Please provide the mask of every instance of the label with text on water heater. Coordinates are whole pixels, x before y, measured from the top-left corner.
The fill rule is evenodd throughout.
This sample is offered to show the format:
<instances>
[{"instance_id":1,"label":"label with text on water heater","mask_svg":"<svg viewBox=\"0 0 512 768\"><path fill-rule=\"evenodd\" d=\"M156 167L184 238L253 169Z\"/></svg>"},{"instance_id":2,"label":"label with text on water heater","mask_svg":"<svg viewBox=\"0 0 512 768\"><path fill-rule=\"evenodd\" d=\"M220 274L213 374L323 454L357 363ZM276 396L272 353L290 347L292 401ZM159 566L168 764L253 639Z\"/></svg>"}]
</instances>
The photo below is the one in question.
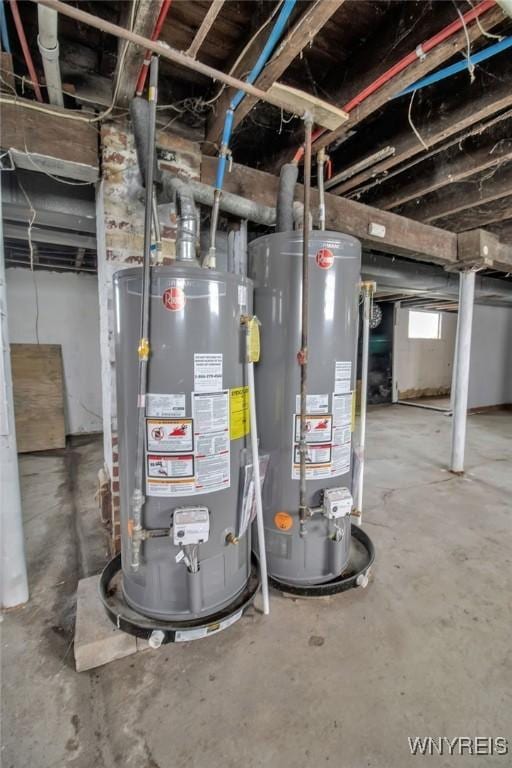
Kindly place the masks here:
<instances>
[{"instance_id":1,"label":"label with text on water heater","mask_svg":"<svg viewBox=\"0 0 512 768\"><path fill-rule=\"evenodd\" d=\"M329 394L308 394L306 400L306 412L309 414L325 414L329 412ZM300 394L296 396L296 412L300 414L301 406L301 398Z\"/></svg>"},{"instance_id":2,"label":"label with text on water heater","mask_svg":"<svg viewBox=\"0 0 512 768\"><path fill-rule=\"evenodd\" d=\"M332 411L333 417L333 427L346 426L350 426L352 422L352 410L353 406L352 401L353 397L353 393L343 394L339 394L333 393L332 399L333 401Z\"/></svg>"},{"instance_id":3,"label":"label with text on water heater","mask_svg":"<svg viewBox=\"0 0 512 768\"><path fill-rule=\"evenodd\" d=\"M222 353L208 354L194 353L194 391L197 393L207 393L218 392L223 389L223 357Z\"/></svg>"},{"instance_id":4,"label":"label with text on water heater","mask_svg":"<svg viewBox=\"0 0 512 768\"><path fill-rule=\"evenodd\" d=\"M205 394L194 392L192 399L192 409L194 420L194 430L196 450L196 493L203 493L223 490L230 487L230 447L229 424L229 391L224 391Z\"/></svg>"},{"instance_id":5,"label":"label with text on water heater","mask_svg":"<svg viewBox=\"0 0 512 768\"><path fill-rule=\"evenodd\" d=\"M186 455L163 454L153 454L149 453L147 456L147 476L151 478L169 478L173 479L180 478L194 478L194 456L190 454Z\"/></svg>"},{"instance_id":6,"label":"label with text on water heater","mask_svg":"<svg viewBox=\"0 0 512 768\"><path fill-rule=\"evenodd\" d=\"M147 393L145 401L146 407L146 417L176 417L180 418L186 416L186 397L184 393L174 394Z\"/></svg>"},{"instance_id":7,"label":"label with text on water heater","mask_svg":"<svg viewBox=\"0 0 512 768\"><path fill-rule=\"evenodd\" d=\"M351 390L351 377L352 365L351 361L335 361L335 381L334 392L337 394L348 394Z\"/></svg>"},{"instance_id":8,"label":"label with text on water heater","mask_svg":"<svg viewBox=\"0 0 512 768\"><path fill-rule=\"evenodd\" d=\"M177 453L182 453L193 450L193 426L192 419L176 419L154 418L146 418L147 439L146 444L148 452Z\"/></svg>"},{"instance_id":9,"label":"label with text on water heater","mask_svg":"<svg viewBox=\"0 0 512 768\"><path fill-rule=\"evenodd\" d=\"M332 436L332 415L306 415L306 443L327 443L331 442ZM300 414L295 414L295 442L300 442Z\"/></svg>"},{"instance_id":10,"label":"label with text on water heater","mask_svg":"<svg viewBox=\"0 0 512 768\"><path fill-rule=\"evenodd\" d=\"M174 639L175 642L184 642L202 638L211 635L215 634L227 628L232 625L240 619L243 613L243 609L239 609L236 613L221 621L208 625L207 627L203 627L176 631Z\"/></svg>"}]
</instances>

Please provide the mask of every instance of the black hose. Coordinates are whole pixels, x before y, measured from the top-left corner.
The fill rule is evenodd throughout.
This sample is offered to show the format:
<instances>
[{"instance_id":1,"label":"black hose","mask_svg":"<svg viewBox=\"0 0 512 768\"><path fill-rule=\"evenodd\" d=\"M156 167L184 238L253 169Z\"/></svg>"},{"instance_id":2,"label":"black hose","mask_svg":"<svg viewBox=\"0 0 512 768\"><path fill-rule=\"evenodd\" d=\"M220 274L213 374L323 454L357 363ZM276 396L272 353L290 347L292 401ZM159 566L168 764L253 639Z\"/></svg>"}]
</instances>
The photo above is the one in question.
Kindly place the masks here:
<instances>
[{"instance_id":1,"label":"black hose","mask_svg":"<svg viewBox=\"0 0 512 768\"><path fill-rule=\"evenodd\" d=\"M149 101L143 97L136 97L131 100L129 107L135 142L138 164L144 188L146 185L146 180L148 164L148 158L150 154L149 139L150 130L149 129L151 105ZM154 153L153 166L153 178L155 183L161 182L161 173L158 168L156 153Z\"/></svg>"}]
</instances>

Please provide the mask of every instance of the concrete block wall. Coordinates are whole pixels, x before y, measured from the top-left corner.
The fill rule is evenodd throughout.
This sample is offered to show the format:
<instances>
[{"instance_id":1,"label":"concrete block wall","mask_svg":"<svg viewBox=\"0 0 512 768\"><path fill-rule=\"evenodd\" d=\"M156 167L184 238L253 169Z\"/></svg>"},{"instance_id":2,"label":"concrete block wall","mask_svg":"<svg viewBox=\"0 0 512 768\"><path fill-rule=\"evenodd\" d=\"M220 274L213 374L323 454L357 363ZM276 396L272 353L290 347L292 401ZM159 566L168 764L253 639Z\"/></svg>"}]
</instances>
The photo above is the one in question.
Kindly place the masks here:
<instances>
[{"instance_id":1,"label":"concrete block wall","mask_svg":"<svg viewBox=\"0 0 512 768\"><path fill-rule=\"evenodd\" d=\"M113 276L116 271L142 264L144 233L144 192L138 167L133 135L128 123L110 122L102 126L101 137L102 177L97 193L98 286L100 309L100 338L105 469L110 479L111 491L111 513L112 551L118 551L120 533L119 522L120 501L115 377L116 367L114 341ZM201 157L199 145L177 136L160 132L157 136L158 151L162 166L189 178L199 178ZM176 219L174 206L167 204L158 207L162 241L161 256L163 263L171 262L175 256Z\"/></svg>"}]
</instances>

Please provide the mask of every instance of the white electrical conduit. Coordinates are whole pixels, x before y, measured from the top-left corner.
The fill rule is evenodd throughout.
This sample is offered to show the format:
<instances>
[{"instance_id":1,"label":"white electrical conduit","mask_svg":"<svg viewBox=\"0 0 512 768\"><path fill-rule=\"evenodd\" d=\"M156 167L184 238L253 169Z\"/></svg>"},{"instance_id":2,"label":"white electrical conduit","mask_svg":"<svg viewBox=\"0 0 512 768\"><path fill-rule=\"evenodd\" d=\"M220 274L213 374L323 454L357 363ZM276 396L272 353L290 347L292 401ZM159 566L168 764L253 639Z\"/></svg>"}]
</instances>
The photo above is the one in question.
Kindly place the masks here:
<instances>
[{"instance_id":1,"label":"white electrical conduit","mask_svg":"<svg viewBox=\"0 0 512 768\"><path fill-rule=\"evenodd\" d=\"M256 507L256 515L258 538L258 547L260 571L263 609L263 613L267 616L270 612L267 567L263 513L260 472L255 397L254 374L254 362L247 362L247 376L249 395L250 429L254 487Z\"/></svg>"},{"instance_id":2,"label":"white electrical conduit","mask_svg":"<svg viewBox=\"0 0 512 768\"><path fill-rule=\"evenodd\" d=\"M57 12L49 8L39 5L38 8L38 46L42 59L47 90L50 103L59 106L64 106L59 58L58 25L58 16Z\"/></svg>"},{"instance_id":3,"label":"white electrical conduit","mask_svg":"<svg viewBox=\"0 0 512 768\"><path fill-rule=\"evenodd\" d=\"M362 348L361 381L360 426L358 451L359 455L359 470L357 479L356 490L354 501L354 515L356 524L361 525L362 521L362 510L364 479L365 454L366 432L367 400L368 378L369 344L369 338L371 307L372 298L377 284L370 282L362 283L363 301L363 329Z\"/></svg>"}]
</instances>

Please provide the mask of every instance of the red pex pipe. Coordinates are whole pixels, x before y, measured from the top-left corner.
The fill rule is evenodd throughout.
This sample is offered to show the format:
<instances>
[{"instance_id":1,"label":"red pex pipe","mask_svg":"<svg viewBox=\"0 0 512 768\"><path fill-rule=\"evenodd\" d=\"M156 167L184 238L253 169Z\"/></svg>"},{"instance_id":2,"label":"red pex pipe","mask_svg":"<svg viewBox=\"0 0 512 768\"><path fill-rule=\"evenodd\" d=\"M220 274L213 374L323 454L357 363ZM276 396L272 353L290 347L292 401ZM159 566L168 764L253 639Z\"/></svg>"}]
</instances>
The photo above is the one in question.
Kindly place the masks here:
<instances>
[{"instance_id":1,"label":"red pex pipe","mask_svg":"<svg viewBox=\"0 0 512 768\"><path fill-rule=\"evenodd\" d=\"M163 0L155 26L150 38L153 41L158 40L164 23L173 0ZM152 53L147 51L138 77L136 88L136 95L141 96L143 92L147 76Z\"/></svg>"},{"instance_id":2,"label":"red pex pipe","mask_svg":"<svg viewBox=\"0 0 512 768\"><path fill-rule=\"evenodd\" d=\"M342 107L345 112L350 112L372 94L376 92L394 77L431 50L451 36L461 28L487 11L495 5L495 0L484 0L480 4L444 28L397 62ZM294 156L293 162L298 164L304 155L304 149L301 145ZM318 128L314 132L312 137L314 141L327 132L326 129Z\"/></svg>"},{"instance_id":3,"label":"red pex pipe","mask_svg":"<svg viewBox=\"0 0 512 768\"><path fill-rule=\"evenodd\" d=\"M27 41L24 30L16 0L10 0L10 6L19 39L30 78L34 89L37 100L42 103L44 102L38 82L37 77L29 47Z\"/></svg>"}]
</instances>

